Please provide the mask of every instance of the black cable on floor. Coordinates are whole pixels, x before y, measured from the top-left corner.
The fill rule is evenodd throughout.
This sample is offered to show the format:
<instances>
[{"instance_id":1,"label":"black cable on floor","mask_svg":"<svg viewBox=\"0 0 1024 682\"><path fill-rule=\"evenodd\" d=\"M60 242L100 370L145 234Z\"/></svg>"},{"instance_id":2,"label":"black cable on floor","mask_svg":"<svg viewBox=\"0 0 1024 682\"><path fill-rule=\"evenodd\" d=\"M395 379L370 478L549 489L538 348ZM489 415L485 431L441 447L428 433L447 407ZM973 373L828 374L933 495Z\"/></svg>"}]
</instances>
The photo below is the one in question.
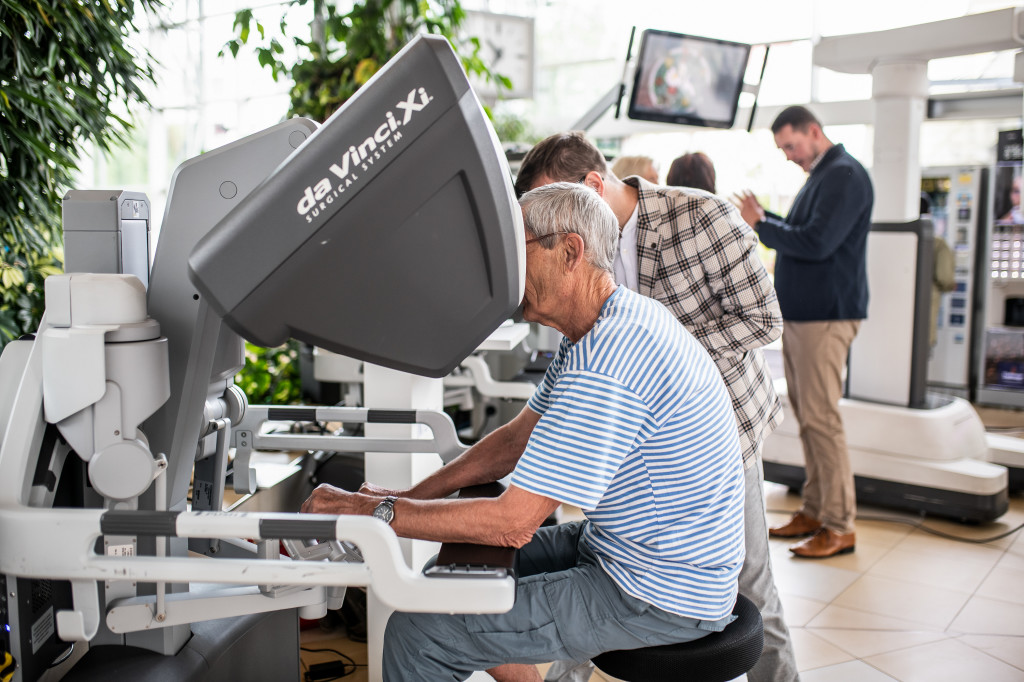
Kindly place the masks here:
<instances>
[{"instance_id":1,"label":"black cable on floor","mask_svg":"<svg viewBox=\"0 0 1024 682\"><path fill-rule=\"evenodd\" d=\"M891 516L857 515L857 520L863 520L905 524L933 535L955 541L976 544L984 544L997 541L1018 532L1024 527L1024 523L1001 534L988 538L969 538L948 533L926 526L921 522ZM774 510L768 509L766 513L785 514L793 514L792 510Z\"/></svg>"},{"instance_id":2,"label":"black cable on floor","mask_svg":"<svg viewBox=\"0 0 1024 682\"><path fill-rule=\"evenodd\" d=\"M984 431L992 433L1015 433L1024 432L1024 426L986 426Z\"/></svg>"},{"instance_id":3,"label":"black cable on floor","mask_svg":"<svg viewBox=\"0 0 1024 682\"><path fill-rule=\"evenodd\" d=\"M339 660L322 663L311 664L303 677L309 682L330 682L354 674L359 667L366 667L366 664L358 664L349 656L335 649L329 648L315 648L300 647L301 651L313 653L334 653Z\"/></svg>"}]
</instances>

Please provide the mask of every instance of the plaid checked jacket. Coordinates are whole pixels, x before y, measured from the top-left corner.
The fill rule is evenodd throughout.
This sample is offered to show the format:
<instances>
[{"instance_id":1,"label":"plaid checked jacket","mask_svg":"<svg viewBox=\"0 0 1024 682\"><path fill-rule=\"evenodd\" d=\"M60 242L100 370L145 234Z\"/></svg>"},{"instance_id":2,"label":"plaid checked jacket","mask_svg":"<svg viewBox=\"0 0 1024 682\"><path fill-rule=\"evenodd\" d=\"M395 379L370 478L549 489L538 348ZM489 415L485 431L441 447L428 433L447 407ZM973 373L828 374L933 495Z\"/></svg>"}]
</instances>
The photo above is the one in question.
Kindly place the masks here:
<instances>
[{"instance_id":1,"label":"plaid checked jacket","mask_svg":"<svg viewBox=\"0 0 1024 682\"><path fill-rule=\"evenodd\" d=\"M761 347L782 336L783 320L774 288L755 250L757 238L734 206L718 197L695 189L656 186L634 176L623 181L639 190L637 241L639 293L662 302L708 351L721 372L730 393L739 428L744 465L750 467L763 442L781 420L781 406Z\"/></svg>"}]
</instances>

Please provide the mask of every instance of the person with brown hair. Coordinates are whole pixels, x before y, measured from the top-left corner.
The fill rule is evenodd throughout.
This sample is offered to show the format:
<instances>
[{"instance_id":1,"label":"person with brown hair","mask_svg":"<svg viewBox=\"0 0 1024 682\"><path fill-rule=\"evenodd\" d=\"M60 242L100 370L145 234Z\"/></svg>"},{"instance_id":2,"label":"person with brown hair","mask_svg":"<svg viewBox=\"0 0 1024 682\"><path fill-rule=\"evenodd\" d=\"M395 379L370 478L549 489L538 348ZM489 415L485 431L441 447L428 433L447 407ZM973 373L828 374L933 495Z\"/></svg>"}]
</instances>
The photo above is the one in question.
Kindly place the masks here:
<instances>
[{"instance_id":1,"label":"person with brown hair","mask_svg":"<svg viewBox=\"0 0 1024 682\"><path fill-rule=\"evenodd\" d=\"M610 172L603 155L579 130L552 135L535 146L522 162L515 186L517 194L559 181L587 184L601 196L616 216L621 235L614 264L615 282L661 302L694 335L715 362L732 397L745 468L745 561L739 577L739 590L757 606L764 622L765 648L760 660L746 676L752 682L788 682L799 679L791 642L772 573L764 502L761 457L763 442L781 419L781 407L761 348L782 335L782 316L772 283L756 252L757 239L734 206L717 196L687 188L656 186L637 176L620 179ZM557 663L559 674L565 674L561 661Z\"/></svg>"},{"instance_id":2,"label":"person with brown hair","mask_svg":"<svg viewBox=\"0 0 1024 682\"><path fill-rule=\"evenodd\" d=\"M612 171L619 179L634 175L642 177L649 182L657 184L658 180L658 173L656 165L653 159L649 156L635 155L617 156L612 166Z\"/></svg>"},{"instance_id":3,"label":"person with brown hair","mask_svg":"<svg viewBox=\"0 0 1024 682\"><path fill-rule=\"evenodd\" d=\"M706 191L712 194L716 193L716 176L714 166L710 158L702 152L687 153L673 160L667 175L666 184L672 186L689 187Z\"/></svg>"}]
</instances>

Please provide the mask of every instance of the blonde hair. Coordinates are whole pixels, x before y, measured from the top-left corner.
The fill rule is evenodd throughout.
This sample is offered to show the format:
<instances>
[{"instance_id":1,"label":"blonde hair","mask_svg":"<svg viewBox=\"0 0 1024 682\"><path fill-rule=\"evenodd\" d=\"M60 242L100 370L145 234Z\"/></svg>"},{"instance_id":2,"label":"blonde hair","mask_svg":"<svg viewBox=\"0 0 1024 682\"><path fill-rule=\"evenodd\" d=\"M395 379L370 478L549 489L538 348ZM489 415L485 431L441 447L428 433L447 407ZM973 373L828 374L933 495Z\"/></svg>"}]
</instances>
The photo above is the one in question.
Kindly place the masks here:
<instances>
[{"instance_id":1,"label":"blonde hair","mask_svg":"<svg viewBox=\"0 0 1024 682\"><path fill-rule=\"evenodd\" d=\"M611 169L615 176L621 179L629 176L636 175L655 182L657 181L657 169L654 161L650 156L636 155L629 155L616 158ZM654 179L650 178L647 174L649 170L653 173Z\"/></svg>"}]
</instances>

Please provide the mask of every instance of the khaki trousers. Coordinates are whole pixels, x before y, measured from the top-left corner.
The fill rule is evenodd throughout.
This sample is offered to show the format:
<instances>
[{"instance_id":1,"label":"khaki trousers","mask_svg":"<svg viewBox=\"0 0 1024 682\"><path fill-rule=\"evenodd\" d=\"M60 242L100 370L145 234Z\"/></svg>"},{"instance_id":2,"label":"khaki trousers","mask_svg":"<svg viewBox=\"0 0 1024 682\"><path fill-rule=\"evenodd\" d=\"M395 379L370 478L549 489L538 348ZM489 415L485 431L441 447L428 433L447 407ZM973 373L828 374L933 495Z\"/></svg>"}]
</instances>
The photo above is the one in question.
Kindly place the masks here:
<instances>
[{"instance_id":1,"label":"khaki trousers","mask_svg":"<svg viewBox=\"0 0 1024 682\"><path fill-rule=\"evenodd\" d=\"M786 320L783 333L783 355L789 402L798 423L805 457L806 479L803 489L802 513L821 522L825 527L842 534L853 532L856 507L854 479L849 460L846 438L838 406L843 390L843 371L847 361L850 346L859 328L860 320L842 320L807 322L796 322Z\"/></svg>"}]
</instances>

